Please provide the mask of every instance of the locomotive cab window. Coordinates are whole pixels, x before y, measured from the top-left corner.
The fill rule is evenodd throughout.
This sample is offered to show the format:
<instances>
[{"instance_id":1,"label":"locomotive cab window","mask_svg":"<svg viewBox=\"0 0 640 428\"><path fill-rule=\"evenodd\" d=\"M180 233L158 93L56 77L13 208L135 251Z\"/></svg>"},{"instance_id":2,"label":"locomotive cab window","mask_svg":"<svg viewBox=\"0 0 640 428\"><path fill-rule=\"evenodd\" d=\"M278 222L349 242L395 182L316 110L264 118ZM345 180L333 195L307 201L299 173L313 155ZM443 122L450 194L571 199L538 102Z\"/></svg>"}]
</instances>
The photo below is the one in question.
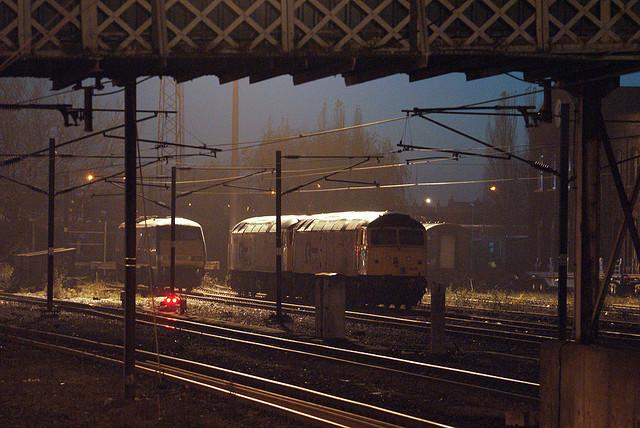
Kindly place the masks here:
<instances>
[{"instance_id":1,"label":"locomotive cab window","mask_svg":"<svg viewBox=\"0 0 640 428\"><path fill-rule=\"evenodd\" d=\"M415 246L424 246L424 234L421 230L411 229L399 229L399 239L400 245Z\"/></svg>"},{"instance_id":2,"label":"locomotive cab window","mask_svg":"<svg viewBox=\"0 0 640 428\"><path fill-rule=\"evenodd\" d=\"M201 240L201 232L199 228L195 227L187 227L178 225L176 228L176 240ZM159 240L171 240L171 227L159 227L158 230Z\"/></svg>"},{"instance_id":3,"label":"locomotive cab window","mask_svg":"<svg viewBox=\"0 0 640 428\"><path fill-rule=\"evenodd\" d=\"M371 245L397 245L397 238L396 229L388 229L371 229Z\"/></svg>"}]
</instances>

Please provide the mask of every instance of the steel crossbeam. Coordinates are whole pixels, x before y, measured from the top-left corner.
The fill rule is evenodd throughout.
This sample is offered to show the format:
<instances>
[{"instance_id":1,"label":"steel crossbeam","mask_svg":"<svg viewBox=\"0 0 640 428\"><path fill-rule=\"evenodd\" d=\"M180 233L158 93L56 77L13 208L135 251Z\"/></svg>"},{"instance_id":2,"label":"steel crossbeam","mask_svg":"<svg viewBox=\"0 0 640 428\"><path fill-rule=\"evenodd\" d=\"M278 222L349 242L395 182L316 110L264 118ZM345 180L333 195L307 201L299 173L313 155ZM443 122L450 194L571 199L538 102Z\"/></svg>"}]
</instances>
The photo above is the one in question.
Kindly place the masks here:
<instances>
[{"instance_id":1,"label":"steel crossbeam","mask_svg":"<svg viewBox=\"0 0 640 428\"><path fill-rule=\"evenodd\" d=\"M257 81L265 78L264 63L269 60L274 74L293 74L295 83L307 81L309 76L346 73L347 83L357 83L396 73L407 73L414 79L454 72L493 74L509 71L522 71L532 76L552 77L560 80L577 67L587 72L605 67L609 73L640 69L640 0L566 0L465 0L255 0L118 0L0 0L0 75L62 78L71 67L89 76L107 76L122 78L143 75L171 75L182 81L207 74L233 76L241 72ZM345 72L344 61L354 64ZM317 72L324 63L327 72Z\"/></svg>"}]
</instances>

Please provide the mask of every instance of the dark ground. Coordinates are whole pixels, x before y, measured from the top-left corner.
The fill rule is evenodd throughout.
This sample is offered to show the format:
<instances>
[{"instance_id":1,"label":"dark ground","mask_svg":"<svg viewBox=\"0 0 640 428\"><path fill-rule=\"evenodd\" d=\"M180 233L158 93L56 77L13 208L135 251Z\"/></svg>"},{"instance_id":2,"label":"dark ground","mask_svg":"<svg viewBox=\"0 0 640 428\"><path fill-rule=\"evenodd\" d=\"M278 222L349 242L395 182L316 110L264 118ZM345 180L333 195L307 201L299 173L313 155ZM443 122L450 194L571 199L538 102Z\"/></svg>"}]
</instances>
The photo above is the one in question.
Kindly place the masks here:
<instances>
[{"instance_id":1,"label":"dark ground","mask_svg":"<svg viewBox=\"0 0 640 428\"><path fill-rule=\"evenodd\" d=\"M0 426L11 427L215 427L242 426L264 427L271 426L298 426L295 422L233 400L224 399L203 391L170 383L160 384L154 376L140 376L136 401L129 403L122 400L122 367L97 363L92 360L24 346L20 344L3 341L0 345Z\"/></svg>"}]
</instances>

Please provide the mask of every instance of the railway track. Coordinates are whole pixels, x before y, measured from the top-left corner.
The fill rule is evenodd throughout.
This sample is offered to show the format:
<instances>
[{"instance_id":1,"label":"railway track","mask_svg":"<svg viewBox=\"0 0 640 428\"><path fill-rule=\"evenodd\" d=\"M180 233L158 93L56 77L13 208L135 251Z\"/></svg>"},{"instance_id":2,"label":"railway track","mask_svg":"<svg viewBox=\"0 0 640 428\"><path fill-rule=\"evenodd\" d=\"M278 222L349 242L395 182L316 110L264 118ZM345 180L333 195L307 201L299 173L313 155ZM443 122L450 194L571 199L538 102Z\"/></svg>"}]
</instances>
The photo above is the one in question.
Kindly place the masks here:
<instances>
[{"instance_id":1,"label":"railway track","mask_svg":"<svg viewBox=\"0 0 640 428\"><path fill-rule=\"evenodd\" d=\"M533 314L534 320L521 320L492 316L468 314L448 311L446 331L452 334L502 340L519 343L538 344L545 340L553 340L557 338L557 327L554 323L555 319L547 315ZM424 331L430 330L429 313L427 309L408 311L412 317L355 311L345 311L347 320L365 322L394 327L408 328ZM640 324L622 321L603 321L601 333L607 340L622 341L640 346ZM186 294L182 297L189 299L231 304L274 311L275 302L253 298L243 298L226 294L216 295ZM306 305L283 303L283 310L290 313L311 315L315 313L315 307ZM530 314L519 313L520 317Z\"/></svg>"},{"instance_id":2,"label":"railway track","mask_svg":"<svg viewBox=\"0 0 640 428\"><path fill-rule=\"evenodd\" d=\"M448 308L465 312L490 313L501 312L516 315L521 315L524 313L531 316L550 317L554 318L557 311L556 303L535 303L529 302L525 304L519 301L513 300L508 300L505 302L497 302L493 300L474 297L469 297L464 300L475 305L473 306L461 305L459 304L449 305ZM608 321L618 321L621 319L634 318L640 322L640 306L615 303L607 303L603 309L603 320ZM521 307L525 310L514 310L513 307ZM430 306L422 304L420 308L425 309ZM569 310L571 313L571 301L569 301Z\"/></svg>"},{"instance_id":3,"label":"railway track","mask_svg":"<svg viewBox=\"0 0 640 428\"><path fill-rule=\"evenodd\" d=\"M307 423L343 427L379 427L388 428L408 426L443 427L450 427L438 422L405 414L369 404L347 399L313 390L208 364L136 349L136 369L140 372L155 375L160 375L171 381L194 386L220 395L249 402ZM9 339L23 344L90 358L111 364L122 364L118 357L122 354L123 346L83 338L38 330L0 326L3 335Z\"/></svg>"},{"instance_id":4,"label":"railway track","mask_svg":"<svg viewBox=\"0 0 640 428\"><path fill-rule=\"evenodd\" d=\"M422 381L426 380L451 385L455 387L470 388L483 392L527 400L537 400L539 384L532 381L516 379L475 371L401 358L319 343L310 342L205 323L177 317L138 311L137 322L144 325L153 325L180 333L197 335L202 338L226 341L266 350L289 353L303 357L362 367L367 369L383 371L394 375L400 375ZM57 300L55 304L62 309L103 317L122 319L123 311L118 308L99 307ZM9 295L0 292L0 299L26 304L44 305L44 299Z\"/></svg>"}]
</instances>

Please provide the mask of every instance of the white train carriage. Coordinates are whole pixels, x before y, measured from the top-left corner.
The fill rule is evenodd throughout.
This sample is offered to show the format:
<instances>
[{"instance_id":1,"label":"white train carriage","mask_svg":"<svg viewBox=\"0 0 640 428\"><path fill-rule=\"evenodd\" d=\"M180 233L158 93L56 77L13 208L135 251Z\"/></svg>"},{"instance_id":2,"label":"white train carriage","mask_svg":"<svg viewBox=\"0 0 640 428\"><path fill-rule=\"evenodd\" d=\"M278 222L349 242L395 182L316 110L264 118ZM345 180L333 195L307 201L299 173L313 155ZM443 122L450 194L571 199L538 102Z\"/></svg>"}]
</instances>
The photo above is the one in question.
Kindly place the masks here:
<instances>
[{"instance_id":1,"label":"white train carriage","mask_svg":"<svg viewBox=\"0 0 640 428\"><path fill-rule=\"evenodd\" d=\"M251 295L257 293L264 293L270 295L275 293L275 284L273 276L275 271L275 240L276 220L275 216L264 216L245 219L234 226L230 234L228 261L229 265L229 285L242 296ZM300 216L284 215L281 221L283 239L282 243L283 251L283 271L289 280L287 272L291 270L290 252L292 237L292 227L299 223Z\"/></svg>"},{"instance_id":2,"label":"white train carriage","mask_svg":"<svg viewBox=\"0 0 640 428\"><path fill-rule=\"evenodd\" d=\"M465 286L469 277L471 270L472 243L470 233L467 229L457 224L447 223L423 223L426 233L427 271L426 277L428 282L436 281L443 284L460 287Z\"/></svg>"},{"instance_id":3,"label":"white train carriage","mask_svg":"<svg viewBox=\"0 0 640 428\"><path fill-rule=\"evenodd\" d=\"M159 287L170 285L171 245L171 217L142 217L136 220L137 244L137 264L139 282L150 286ZM204 270L206 259L206 246L201 224L186 218L176 217L175 221L176 227L176 287L190 289L201 285L204 274ZM120 229L124 229L124 223L120 225Z\"/></svg>"}]
</instances>

